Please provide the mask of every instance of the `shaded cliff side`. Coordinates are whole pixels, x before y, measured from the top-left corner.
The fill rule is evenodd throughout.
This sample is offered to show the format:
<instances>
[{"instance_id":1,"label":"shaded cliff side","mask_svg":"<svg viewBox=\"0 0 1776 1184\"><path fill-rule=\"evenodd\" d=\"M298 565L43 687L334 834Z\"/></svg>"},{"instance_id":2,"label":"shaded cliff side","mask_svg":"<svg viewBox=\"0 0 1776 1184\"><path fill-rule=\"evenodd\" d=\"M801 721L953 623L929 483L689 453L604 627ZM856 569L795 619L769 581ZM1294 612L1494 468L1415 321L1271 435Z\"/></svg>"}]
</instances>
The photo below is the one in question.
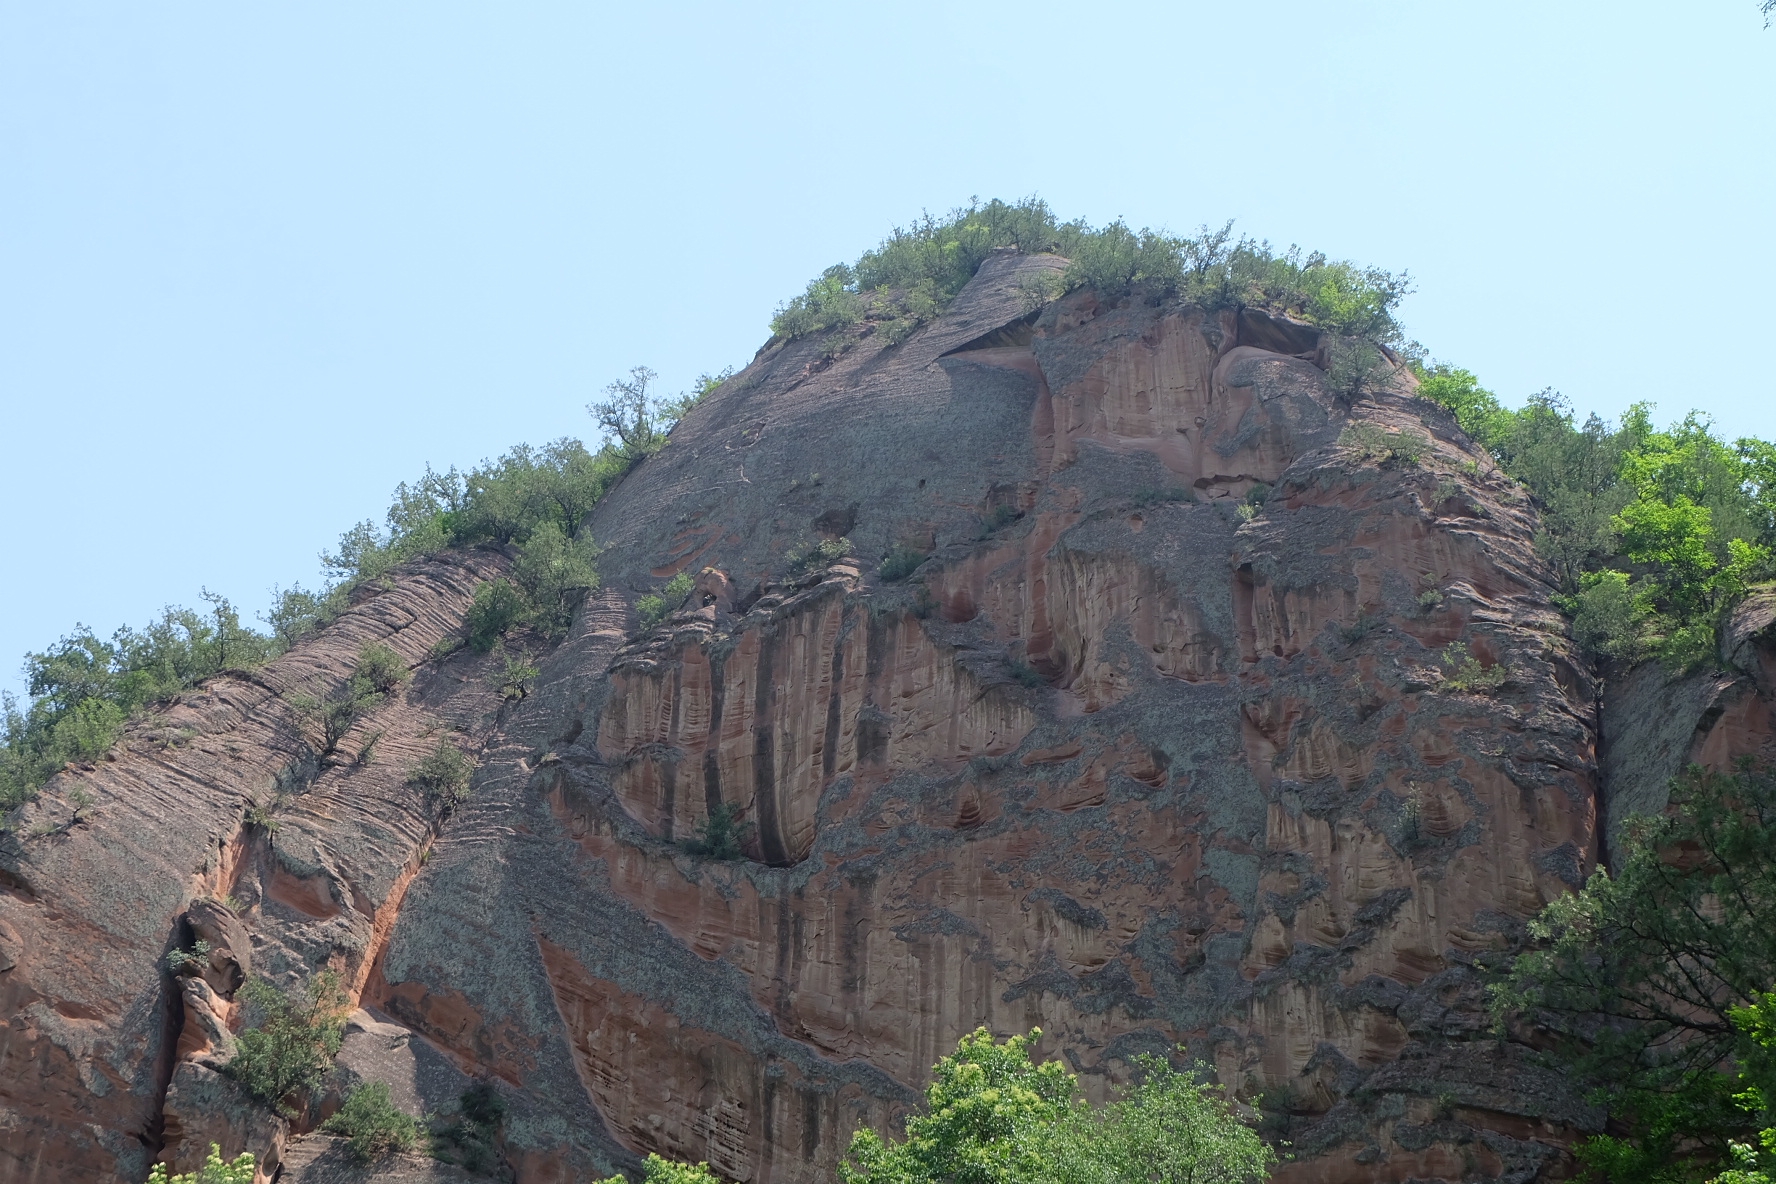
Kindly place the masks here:
<instances>
[{"instance_id":1,"label":"shaded cliff side","mask_svg":"<svg viewBox=\"0 0 1776 1184\"><path fill-rule=\"evenodd\" d=\"M1284 1176L1331 1181L1559 1177L1566 1143L1600 1117L1488 1029L1474 962L1595 865L1605 818L1653 803L1669 767L1768 747L1775 657L1764 603L1747 605L1728 640L1734 672L1672 686L1652 667L1612 687L1599 719L1598 692L1553 605L1528 500L1408 379L1352 402L1329 389L1323 335L1281 317L1071 296L1036 310L1027 297L1063 260L997 253L941 317L891 346L860 325L843 351L829 339L776 342L701 405L592 512L603 581L523 699L502 695L495 656L427 657L507 560L485 550L410 563L317 636L253 676L223 676L138 727L107 760L57 776L0 850L0 1183L139 1180L157 1156L189 1170L213 1139L303 1182L351 1178L330 1141L254 1108L218 1068L242 974L292 981L331 965L358 1011L336 1082L385 1079L411 1110L444 1108L472 1080L490 1081L507 1102L498 1155L524 1182L587 1179L653 1150L753 1182L828 1179L853 1130L903 1115L933 1062L971 1028L1044 1029L1045 1043L1099 1090L1137 1054L1185 1044L1296 1147ZM343 682L365 641L386 642L414 668L413 681L357 727L383 732L375 762L316 761L290 697ZM447 816L405 774L441 734L478 755L472 797ZM746 860L702 861L680 845L725 804L749 821ZM633 601L681 571L696 577L684 608L641 633ZM199 936L211 941L213 974L174 981L162 957ZM842 536L857 557L797 572L791 554ZM885 581L876 563L893 551L926 557L911 580ZM457 1169L404 1161L375 1179L455 1179ZM1453 645L1501 676L1468 680ZM247 818L284 793L275 831Z\"/></svg>"}]
</instances>

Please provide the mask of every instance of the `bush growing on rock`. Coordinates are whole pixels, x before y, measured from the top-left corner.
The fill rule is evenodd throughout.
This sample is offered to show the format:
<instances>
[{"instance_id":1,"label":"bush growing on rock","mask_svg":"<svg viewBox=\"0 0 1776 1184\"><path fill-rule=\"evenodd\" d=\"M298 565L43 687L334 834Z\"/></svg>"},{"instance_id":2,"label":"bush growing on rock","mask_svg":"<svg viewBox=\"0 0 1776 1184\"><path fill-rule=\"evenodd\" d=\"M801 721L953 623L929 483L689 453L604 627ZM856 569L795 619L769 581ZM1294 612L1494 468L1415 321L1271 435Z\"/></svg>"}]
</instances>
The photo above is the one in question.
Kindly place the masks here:
<instances>
[{"instance_id":1,"label":"bush growing on rock","mask_svg":"<svg viewBox=\"0 0 1776 1184\"><path fill-rule=\"evenodd\" d=\"M254 979L240 989L247 1008L247 1024L238 1036L239 1050L226 1069L258 1101L284 1114L295 1111L288 1101L295 1095L313 1095L322 1085L342 1044L346 1014L346 999L336 973L321 970L300 990L282 991L263 979Z\"/></svg>"},{"instance_id":2,"label":"bush growing on rock","mask_svg":"<svg viewBox=\"0 0 1776 1184\"><path fill-rule=\"evenodd\" d=\"M734 803L721 802L711 809L708 816L699 827L697 837L681 841L681 849L697 858L722 861L729 861L744 858L744 846L753 828L751 823L740 821L741 808Z\"/></svg>"},{"instance_id":3,"label":"bush growing on rock","mask_svg":"<svg viewBox=\"0 0 1776 1184\"><path fill-rule=\"evenodd\" d=\"M490 652L506 633L517 626L524 618L525 608L521 594L511 582L502 578L484 582L476 590L465 624L469 647L480 653Z\"/></svg>"},{"instance_id":4,"label":"bush growing on rock","mask_svg":"<svg viewBox=\"0 0 1776 1184\"><path fill-rule=\"evenodd\" d=\"M927 558L926 554L910 546L898 545L884 557L878 569L879 576L886 582L898 582L910 576Z\"/></svg>"},{"instance_id":5,"label":"bush growing on rock","mask_svg":"<svg viewBox=\"0 0 1776 1184\"><path fill-rule=\"evenodd\" d=\"M420 1123L394 1106L387 1083L376 1082L361 1085L351 1091L340 1108L323 1126L325 1131L346 1137L349 1153L361 1163L369 1163L384 1155L412 1150L420 1135Z\"/></svg>"},{"instance_id":6,"label":"bush growing on rock","mask_svg":"<svg viewBox=\"0 0 1776 1184\"><path fill-rule=\"evenodd\" d=\"M690 573L686 571L675 575L655 593L645 594L637 599L636 606L640 629L645 632L653 628L682 605L692 588L694 581Z\"/></svg>"},{"instance_id":7,"label":"bush growing on rock","mask_svg":"<svg viewBox=\"0 0 1776 1184\"><path fill-rule=\"evenodd\" d=\"M453 743L446 738L440 740L408 777L408 783L419 789L440 809L447 812L469 797L473 762Z\"/></svg>"},{"instance_id":8,"label":"bush growing on rock","mask_svg":"<svg viewBox=\"0 0 1776 1184\"><path fill-rule=\"evenodd\" d=\"M1145 229L1135 232L1119 219L1099 229L1080 221L1061 222L1040 199L1031 198L1013 203L977 201L937 219L928 214L905 228L898 228L854 265L835 264L810 283L806 291L779 308L771 324L772 333L785 339L839 333L869 319L893 342L942 311L994 250L1013 246L1025 254L1053 253L1069 260L1061 283L1037 299L1037 304L1064 289L1090 287L1109 302L1131 295L1151 300L1174 299L1210 309L1250 306L1302 319L1340 336L1393 345L1402 338L1393 310L1411 289L1407 276L1337 261L1293 247L1279 253L1266 242L1232 235L1232 223L1180 237Z\"/></svg>"},{"instance_id":9,"label":"bush growing on rock","mask_svg":"<svg viewBox=\"0 0 1776 1184\"><path fill-rule=\"evenodd\" d=\"M360 651L354 675L376 694L388 694L406 681L408 674L406 663L395 651L388 646L373 642L365 645Z\"/></svg>"},{"instance_id":10,"label":"bush growing on rock","mask_svg":"<svg viewBox=\"0 0 1776 1184\"><path fill-rule=\"evenodd\" d=\"M1455 691L1482 694L1496 690L1504 686L1509 675L1503 664L1483 665L1465 643L1453 642L1442 651L1440 658L1446 668L1444 685Z\"/></svg>"},{"instance_id":11,"label":"bush growing on rock","mask_svg":"<svg viewBox=\"0 0 1776 1184\"><path fill-rule=\"evenodd\" d=\"M850 539L843 538L827 539L806 544L792 550L785 559L792 575L803 575L823 569L851 556L854 549Z\"/></svg>"},{"instance_id":12,"label":"bush growing on rock","mask_svg":"<svg viewBox=\"0 0 1776 1184\"><path fill-rule=\"evenodd\" d=\"M490 1083L476 1082L461 1094L454 1114L434 1117L432 1156L443 1162L457 1164L472 1172L484 1172L492 1168L498 1159L497 1142L506 1114L506 1101Z\"/></svg>"}]
</instances>

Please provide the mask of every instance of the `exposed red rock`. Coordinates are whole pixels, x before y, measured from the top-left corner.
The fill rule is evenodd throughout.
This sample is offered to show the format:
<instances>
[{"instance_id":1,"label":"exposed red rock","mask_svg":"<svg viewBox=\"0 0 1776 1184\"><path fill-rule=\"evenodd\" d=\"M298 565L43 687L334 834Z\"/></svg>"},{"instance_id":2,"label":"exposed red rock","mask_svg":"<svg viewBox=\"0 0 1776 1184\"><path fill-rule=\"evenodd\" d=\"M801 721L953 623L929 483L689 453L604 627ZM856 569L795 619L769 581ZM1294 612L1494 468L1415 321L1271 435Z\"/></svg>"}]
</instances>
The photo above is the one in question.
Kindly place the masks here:
<instances>
[{"instance_id":1,"label":"exposed red rock","mask_svg":"<svg viewBox=\"0 0 1776 1184\"><path fill-rule=\"evenodd\" d=\"M352 1081L384 1079L409 1111L444 1107L471 1078L491 1081L510 1107L499 1151L521 1182L591 1179L653 1150L756 1182L828 1179L853 1130L903 1116L934 1060L979 1023L1007 1033L1035 1026L1099 1094L1136 1053L1185 1044L1244 1099L1286 1097L1295 1180L1554 1179L1571 1169L1563 1147L1599 1117L1488 1027L1474 961L1594 866L1606 817L1660 805L1661 769L1770 747L1776 605L1754 600L1728 633L1729 672L1681 683L1646 669L1609 688L1598 765L1597 689L1552 605L1526 496L1409 384L1350 403L1328 389L1319 332L1278 318L1067 298L1034 315L1023 295L1053 257L995 256L943 316L900 344L775 343L695 411L592 515L604 581L523 701L504 702L482 658L421 661L503 560L490 553L425 560L263 673L222 678L136 729L110 760L57 777L17 831L68 820L76 786L95 797L92 816L43 838L11 838L0 862L1 1183L140 1180L155 1157L190 1166L212 1138L286 1165L286 1179L336 1179L338 1148L308 1131ZM285 1130L254 1128L225 1088L232 992L248 972L291 981L326 965L340 970L358 1014L330 1096ZM361 644L386 639L416 668L413 682L360 727L384 730L376 764L312 769L272 841L243 824L305 749L281 691L344 678ZM481 757L472 799L443 824L403 776L444 727ZM746 820L745 860L701 860L682 848L722 803ZM697 577L683 610L639 635L631 602L680 570ZM1455 641L1509 677L1488 694L1457 690L1440 655ZM845 534L857 557L803 574L788 570L792 548ZM161 956L199 933L216 948L200 972L172 980ZM897 545L930 553L917 580L887 583L875 565ZM1364 433L1418 436L1418 461L1377 460ZM408 1162L374 1179L446 1179Z\"/></svg>"}]
</instances>

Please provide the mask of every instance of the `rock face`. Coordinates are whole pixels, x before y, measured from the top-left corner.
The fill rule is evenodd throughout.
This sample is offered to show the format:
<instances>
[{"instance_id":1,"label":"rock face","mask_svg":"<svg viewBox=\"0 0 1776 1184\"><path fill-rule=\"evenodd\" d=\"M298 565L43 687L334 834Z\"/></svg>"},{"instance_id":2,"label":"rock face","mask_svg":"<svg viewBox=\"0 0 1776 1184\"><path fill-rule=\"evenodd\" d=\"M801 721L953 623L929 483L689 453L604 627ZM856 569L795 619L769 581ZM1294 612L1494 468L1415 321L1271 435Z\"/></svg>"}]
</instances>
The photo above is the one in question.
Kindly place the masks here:
<instances>
[{"instance_id":1,"label":"rock face","mask_svg":"<svg viewBox=\"0 0 1776 1184\"><path fill-rule=\"evenodd\" d=\"M247 972L289 981L331 965L360 1008L327 1109L350 1082L382 1079L409 1112L436 1110L474 1079L506 1101L498 1153L519 1182L597 1179L653 1150L759 1183L827 1180L855 1128L892 1125L915 1101L931 1064L972 1027L1031 1028L1100 1094L1137 1053L1186 1046L1296 1147L1283 1175L1305 1181L1557 1178L1571 1167L1561 1148L1599 1117L1489 1031L1473 962L1591 870L1606 814L1659 806L1647 745L1667 764L1756 750L1770 740L1772 606L1751 607L1728 641L1736 674L1673 692L1649 673L1605 707L1600 777L1595 686L1551 604L1527 499L1438 411L1400 387L1349 401L1329 390L1318 332L1259 314L1105 304L1086 291L1034 312L1023 297L1053 257L994 256L940 319L891 347L862 329L836 357L824 342L775 343L703 404L593 512L604 580L523 701L502 700L486 657L421 661L505 560L492 552L422 561L266 672L220 679L135 732L111 760L57 777L0 856L0 1183L139 1180L157 1156L187 1168L214 1140L270 1158L296 1180L356 1179L306 1113L286 1129L222 1096L235 989ZM384 638L416 666L412 683L358 727L383 731L374 763L297 769L306 741L281 692L344 678L360 645ZM404 778L439 732L479 755L472 798L445 820ZM697 577L688 603L658 628L637 634L632 602L680 571ZM687 854L719 806L743 819L744 860ZM202 934L214 949L202 971L171 979L162 955ZM844 536L855 557L805 565L809 544ZM1505 678L1501 687L1466 682L1454 645ZM456 1179L407 1161L361 1179ZM244 821L287 785L274 834ZM918 572L891 582L877 567L891 553Z\"/></svg>"}]
</instances>

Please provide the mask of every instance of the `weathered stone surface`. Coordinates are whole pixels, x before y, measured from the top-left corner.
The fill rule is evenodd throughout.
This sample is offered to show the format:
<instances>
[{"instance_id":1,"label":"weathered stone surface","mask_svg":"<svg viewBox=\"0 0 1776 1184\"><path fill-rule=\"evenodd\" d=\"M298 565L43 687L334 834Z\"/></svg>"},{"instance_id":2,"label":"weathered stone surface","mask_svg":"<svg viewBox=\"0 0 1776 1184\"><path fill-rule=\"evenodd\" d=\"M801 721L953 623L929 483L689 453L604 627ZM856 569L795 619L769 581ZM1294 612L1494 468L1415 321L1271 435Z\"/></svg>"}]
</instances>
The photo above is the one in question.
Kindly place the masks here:
<instances>
[{"instance_id":1,"label":"weathered stone surface","mask_svg":"<svg viewBox=\"0 0 1776 1184\"><path fill-rule=\"evenodd\" d=\"M1436 412L1401 393L1345 408L1310 361L1241 343L1238 319L1068 299L1015 343L1017 259L992 261L948 318L890 351L863 344L829 362L807 345L778 346L701 409L593 515L611 595L591 608L509 735L554 748L546 764L489 756L488 789L439 851L392 937L379 1007L524 1089L511 1146L532 1149L537 1180L623 1162L623 1150L705 1159L737 1180L825 1176L854 1128L901 1114L932 1061L976 1023L1012 1031L1036 1024L1095 1084L1122 1074L1128 1055L1185 1040L1243 1094L1293 1089L1302 1132L1328 1122L1363 1142L1322 1141L1320 1154L1366 1179L1401 1179L1462 1158L1483 1134L1525 1143L1497 1162L1547 1168L1575 1118L1520 1131L1537 1091L1477 1090L1463 1133L1391 1143L1389 1107L1436 1096L1423 1075L1368 1081L1407 1053L1451 1065L1449 1045L1491 1045L1477 995L1450 977L1588 870L1595 851L1592 687L1550 605L1527 502ZM692 603L649 636L624 642L621 594L687 569L705 572ZM700 863L677 849L719 801L739 807L755 827L744 863ZM1336 441L1352 417L1425 437L1421 466L1383 469ZM1444 690L1439 652L1458 639L1512 676L1492 697ZM782 556L842 518L861 560L791 581ZM929 550L922 592L876 579L874 562L897 543ZM1237 503L1259 483L1274 488L1249 521Z\"/></svg>"},{"instance_id":2,"label":"weathered stone surface","mask_svg":"<svg viewBox=\"0 0 1776 1184\"><path fill-rule=\"evenodd\" d=\"M285 1180L443 1180L447 1169L406 1160L357 1169L313 1126L355 1083L381 1080L409 1113L449 1108L471 1080L489 1081L508 1105L500 1153L524 1184L600 1178L654 1150L747 1182L826 1180L854 1129L893 1124L915 1101L932 1062L979 1023L1007 1033L1034 1025L1100 1095L1138 1053L1184 1044L1242 1098L1287 1102L1270 1120L1301 1153L1284 1174L1302 1181L1555 1178L1571 1168L1563 1146L1600 1119L1516 1046L1493 1039L1474 962L1595 865L1603 812L1657 807L1668 770L1769 745L1769 620L1752 613L1728 631L1729 675L1677 683L1641 670L1609 692L1598 765L1595 686L1551 604L1531 506L1443 414L1400 387L1351 403L1328 390L1319 332L1282 319L1071 296L1034 313L1029 280L1061 260L994 256L942 318L891 347L862 327L836 356L823 341L776 342L700 407L593 512L604 580L521 703L506 703L473 655L420 667L500 556L428 560L258 677L221 679L136 732L113 760L59 777L24 821L66 822L77 784L98 798L91 816L48 839L9 840L0 872L0 984L12 1023L0 1036L0 1100L11 1124L0 1182L139 1179L156 1155L186 1163L202 1109L187 1101L226 1059L231 993L247 971L288 983L333 966L358 1006L334 1080L281 1152ZM299 729L276 693L345 676L358 645L385 637L417 667L414 682L363 726L384 730L377 763L310 769L272 842L243 828L244 810L303 765ZM480 757L472 798L441 826L403 774L445 728ZM744 860L702 860L684 849L722 803L746 820ZM696 576L690 600L656 629L638 634L632 602L681 570ZM200 934L225 953L177 986L160 972L160 955ZM1508 678L1485 695L1457 689L1444 653L1456 642ZM791 571L790 552L842 533L857 553L820 571ZM898 546L927 556L915 581L885 582L876 564ZM1362 438L1418 436L1418 461L1378 460Z\"/></svg>"},{"instance_id":3,"label":"weathered stone surface","mask_svg":"<svg viewBox=\"0 0 1776 1184\"><path fill-rule=\"evenodd\" d=\"M1693 763L1717 770L1730 770L1738 758L1750 757L1766 765L1776 762L1776 589L1758 588L1732 613L1722 633L1721 670L1707 669L1675 676L1653 661L1642 663L1611 686L1602 704L1600 745L1606 842L1613 843L1622 822L1632 814L1658 814L1669 808L1671 780Z\"/></svg>"},{"instance_id":4,"label":"weathered stone surface","mask_svg":"<svg viewBox=\"0 0 1776 1184\"><path fill-rule=\"evenodd\" d=\"M342 1139L325 1135L312 1135L299 1140L290 1147L285 1155L280 1184L467 1184L472 1181L484 1183L489 1177L471 1174L459 1167L416 1154L387 1156L370 1165L359 1164L348 1152Z\"/></svg>"},{"instance_id":5,"label":"weathered stone surface","mask_svg":"<svg viewBox=\"0 0 1776 1184\"><path fill-rule=\"evenodd\" d=\"M216 1070L191 1060L176 1064L163 1104L165 1159L173 1173L197 1172L202 1166L212 1146L220 1148L224 1158L231 1161L244 1150L253 1154L261 1176L267 1176L279 1166L288 1128L286 1121L257 1103L235 1080Z\"/></svg>"},{"instance_id":6,"label":"weathered stone surface","mask_svg":"<svg viewBox=\"0 0 1776 1184\"><path fill-rule=\"evenodd\" d=\"M7 1136L0 1140L0 1181L141 1180L166 1139L197 1120L189 1104L162 1114L176 1071L218 1064L207 1024L236 1022L226 996L247 969L286 984L333 965L355 989L368 975L408 884L436 831L436 814L405 781L406 772L446 729L461 726L463 743L477 748L496 723L501 698L481 668L492 660L463 653L437 668L424 661L432 646L459 626L475 585L505 567L497 554L423 560L349 611L314 640L252 675L224 674L133 728L105 760L54 778L0 841L0 931L12 965L0 978L0 1104ZM373 640L392 646L416 670L413 680L362 721L341 747L346 759L319 761L286 694L323 692L347 678L363 645ZM164 969L163 956L202 937L218 947L192 995ZM245 824L255 804L274 809L279 825L274 838ZM222 1088L208 1068L185 1078L206 1098ZM201 1153L174 1141L164 1155L182 1166L201 1161ZM383 732L368 766L350 760L374 730ZM230 1141L221 1141L226 1155L269 1149ZM243 911L239 918L217 901L232 892ZM222 1125L242 1136L260 1128L244 1121Z\"/></svg>"}]
</instances>

